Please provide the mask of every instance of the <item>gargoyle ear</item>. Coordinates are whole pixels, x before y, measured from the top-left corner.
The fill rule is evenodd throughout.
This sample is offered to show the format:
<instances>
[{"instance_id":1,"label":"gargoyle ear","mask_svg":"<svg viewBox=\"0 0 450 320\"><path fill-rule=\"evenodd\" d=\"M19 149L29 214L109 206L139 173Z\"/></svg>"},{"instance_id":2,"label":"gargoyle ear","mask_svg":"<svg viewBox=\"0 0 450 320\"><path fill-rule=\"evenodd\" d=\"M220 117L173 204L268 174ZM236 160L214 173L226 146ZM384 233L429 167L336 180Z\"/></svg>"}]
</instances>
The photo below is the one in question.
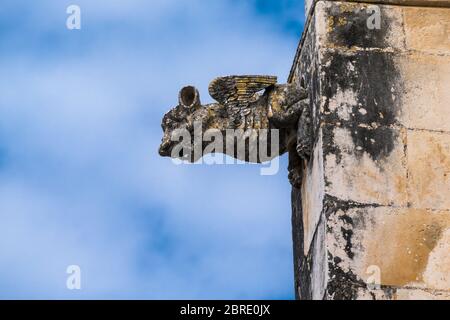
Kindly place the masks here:
<instances>
[{"instance_id":1,"label":"gargoyle ear","mask_svg":"<svg viewBox=\"0 0 450 320\"><path fill-rule=\"evenodd\" d=\"M184 107L188 109L193 109L201 106L200 98L198 90L193 86L187 86L183 88L182 88L179 93L179 104Z\"/></svg>"}]
</instances>

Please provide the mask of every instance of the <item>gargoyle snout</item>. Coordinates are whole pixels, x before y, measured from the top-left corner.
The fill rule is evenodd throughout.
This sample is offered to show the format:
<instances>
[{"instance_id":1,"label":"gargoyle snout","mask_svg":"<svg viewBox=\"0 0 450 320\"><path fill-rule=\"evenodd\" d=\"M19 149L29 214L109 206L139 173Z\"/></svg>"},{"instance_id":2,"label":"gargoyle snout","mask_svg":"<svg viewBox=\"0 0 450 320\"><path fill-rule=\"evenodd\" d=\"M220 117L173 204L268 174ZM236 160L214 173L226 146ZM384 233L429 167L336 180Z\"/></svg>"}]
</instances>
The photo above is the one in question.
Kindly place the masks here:
<instances>
[{"instance_id":1,"label":"gargoyle snout","mask_svg":"<svg viewBox=\"0 0 450 320\"><path fill-rule=\"evenodd\" d=\"M163 140L160 145L159 150L159 155L163 157L167 157L171 155L170 153L171 151L171 145L170 141L166 140Z\"/></svg>"},{"instance_id":2,"label":"gargoyle snout","mask_svg":"<svg viewBox=\"0 0 450 320\"><path fill-rule=\"evenodd\" d=\"M188 109L194 109L201 106L200 97L198 90L193 86L186 86L181 89L179 93L179 104L184 107Z\"/></svg>"}]
</instances>

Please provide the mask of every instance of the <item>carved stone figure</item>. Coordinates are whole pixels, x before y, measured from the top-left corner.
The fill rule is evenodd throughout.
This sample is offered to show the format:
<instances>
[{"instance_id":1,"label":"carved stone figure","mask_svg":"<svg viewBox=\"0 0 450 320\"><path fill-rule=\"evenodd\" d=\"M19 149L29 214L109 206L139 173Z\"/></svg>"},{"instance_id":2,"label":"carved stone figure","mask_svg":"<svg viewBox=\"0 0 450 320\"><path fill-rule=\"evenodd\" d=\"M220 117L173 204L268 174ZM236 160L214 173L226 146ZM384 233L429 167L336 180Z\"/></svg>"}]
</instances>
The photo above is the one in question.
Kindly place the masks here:
<instances>
[{"instance_id":1,"label":"carved stone figure","mask_svg":"<svg viewBox=\"0 0 450 320\"><path fill-rule=\"evenodd\" d=\"M279 135L279 146L277 154L271 154L272 158L290 151L290 168L300 167L296 165L301 158L309 158L311 147L311 135L308 94L304 88L299 88L294 84L277 84L277 78L272 76L229 76L217 78L209 84L209 93L218 103L203 105L201 104L198 90L192 86L183 87L179 94L179 104L163 116L162 125L164 135L159 150L160 156L178 157L194 162L198 160L199 156L195 156L192 151L190 155L182 154L173 154L173 148L179 142L172 139L174 132L179 129L187 130L191 136L191 143L194 144L194 130L197 123L202 134L210 129L219 130L225 138L228 129L241 129L245 131L251 129L259 135L273 129L278 129ZM224 153L240 160L251 162L261 162L259 157L253 158L247 151L243 157L236 154L236 147L229 151L224 141ZM292 183L298 186L302 174L291 170L289 176ZM203 141L200 158L204 153L208 143ZM270 134L265 141L270 144Z\"/></svg>"}]
</instances>

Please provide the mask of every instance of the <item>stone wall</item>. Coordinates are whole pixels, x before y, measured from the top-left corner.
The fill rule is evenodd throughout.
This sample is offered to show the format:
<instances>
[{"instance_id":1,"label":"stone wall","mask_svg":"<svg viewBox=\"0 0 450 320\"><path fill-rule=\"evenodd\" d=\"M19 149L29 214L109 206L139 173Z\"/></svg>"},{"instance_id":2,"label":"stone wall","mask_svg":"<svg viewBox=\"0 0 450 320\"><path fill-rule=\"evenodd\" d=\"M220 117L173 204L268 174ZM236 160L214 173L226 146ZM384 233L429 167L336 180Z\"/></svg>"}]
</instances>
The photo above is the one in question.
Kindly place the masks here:
<instances>
[{"instance_id":1,"label":"stone wall","mask_svg":"<svg viewBox=\"0 0 450 320\"><path fill-rule=\"evenodd\" d=\"M303 188L292 190L294 251L297 296L302 299L450 299L450 17L450 1L381 1L357 1L307 1L310 15L289 81L308 87L315 140L314 152L309 161L304 163ZM379 7L381 28L370 29L366 22L373 12L369 6Z\"/></svg>"}]
</instances>

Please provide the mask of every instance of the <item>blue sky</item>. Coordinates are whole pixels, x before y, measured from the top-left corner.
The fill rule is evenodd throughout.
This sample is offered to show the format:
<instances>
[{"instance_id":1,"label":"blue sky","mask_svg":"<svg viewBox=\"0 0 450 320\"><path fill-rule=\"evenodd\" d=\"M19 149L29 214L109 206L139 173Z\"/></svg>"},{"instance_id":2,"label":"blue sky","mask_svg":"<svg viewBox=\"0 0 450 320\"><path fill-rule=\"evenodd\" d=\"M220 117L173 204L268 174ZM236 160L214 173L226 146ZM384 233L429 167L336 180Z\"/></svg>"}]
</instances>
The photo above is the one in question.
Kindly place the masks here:
<instances>
[{"instance_id":1,"label":"blue sky","mask_svg":"<svg viewBox=\"0 0 450 320\"><path fill-rule=\"evenodd\" d=\"M283 156L280 173L273 176L261 176L257 165L212 166L196 165L175 166L169 159L158 157L157 150L162 135L160 124L163 113L176 104L178 91L185 84L197 85L204 103L211 101L207 94L208 82L217 76L232 74L273 74L286 81L304 21L303 1L280 0L188 0L116 1L112 0L40 1L3 0L0 9L0 193L0 298L40 298L233 299L290 299L294 297L290 213L290 188L287 178L287 159ZM81 7L82 30L66 30L66 7L74 3ZM66 268L70 265L80 265L82 289L73 291L66 289Z\"/></svg>"}]
</instances>

